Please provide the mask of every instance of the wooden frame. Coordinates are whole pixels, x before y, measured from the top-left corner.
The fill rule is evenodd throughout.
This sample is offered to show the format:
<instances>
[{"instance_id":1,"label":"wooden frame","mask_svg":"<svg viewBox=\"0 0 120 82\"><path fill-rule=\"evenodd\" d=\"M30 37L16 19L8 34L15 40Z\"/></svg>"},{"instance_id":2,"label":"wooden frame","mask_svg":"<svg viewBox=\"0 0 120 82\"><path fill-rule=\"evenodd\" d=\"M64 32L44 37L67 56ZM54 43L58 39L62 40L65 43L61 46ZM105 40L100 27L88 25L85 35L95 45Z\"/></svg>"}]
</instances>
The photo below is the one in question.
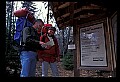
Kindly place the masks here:
<instances>
[{"instance_id":1,"label":"wooden frame","mask_svg":"<svg viewBox=\"0 0 120 82\"><path fill-rule=\"evenodd\" d=\"M108 18L99 19L100 20L93 21L85 24L82 24L82 25L78 26L79 28L77 29L79 31L77 37L79 37L79 38L77 38L78 41L77 41L76 45L77 44L76 47L77 48L76 51L77 51L77 69L87 69L87 70L111 70L111 65L112 63L111 62L112 60L111 60L111 56L113 55L111 54L111 50L110 50L110 34L109 34L109 25L108 25ZM83 33L85 30L84 29L87 29L89 31L91 29L94 30L94 32L96 31L96 33L98 33L100 35L100 37L98 36L99 40L102 40L101 42L102 42L103 44L100 44L100 46L99 47L101 48L98 50L98 52L96 51L96 53L88 51L88 52L86 52L86 56L88 56L88 57L86 57L87 58L90 59L90 58L88 58L88 57L92 57L92 56L90 56L90 53L91 53L91 55L93 55L93 57L95 57L95 54L96 54L96 59L95 58L92 59L97 60L93 62L92 60L89 60L89 62L83 62L83 60L81 60L82 58L84 56L82 55L83 53L81 53L83 49L81 49L81 43L82 41L81 41L81 35L80 35L82 33L81 30L83 30ZM90 41L88 40L88 45ZM102 49L102 46L103 46L104 49ZM101 53L101 57L100 57L100 53ZM97 31L100 31L100 33L98 32ZM97 63L94 63L94 62L97 62ZM87 59L85 60L88 61ZM101 35L100 33L102 33ZM103 41L102 39L104 39ZM98 41L99 43L100 41ZM99 60L98 58L100 58ZM97 29L100 29L100 30ZM93 31L91 32L92 33ZM103 51L104 51L104 54ZM88 33L89 34L89 32ZM101 46L101 45L103 45ZM90 47L92 47L90 46ZM92 62L90 63L90 62ZM79 41L79 42L78 42ZM83 42L84 42L84 41ZM96 46L97 47L97 46ZM101 49L101 50L100 49ZM88 53L89 53L89 54ZM99 55L98 54L99 54ZM82 57L81 56L82 56ZM84 57L85 58L85 57ZM98 62L97 62L98 61ZM102 62L103 61L103 62ZM92 64L92 65L91 65Z\"/></svg>"},{"instance_id":2,"label":"wooden frame","mask_svg":"<svg viewBox=\"0 0 120 82\"><path fill-rule=\"evenodd\" d=\"M115 70L116 69L116 65L117 53L117 11L111 16L109 22L110 20L110 28L111 40L111 44L112 48L111 46L112 50L112 54L113 52L112 58L113 62L113 66L112 70ZM116 35L115 33L116 31Z\"/></svg>"}]
</instances>

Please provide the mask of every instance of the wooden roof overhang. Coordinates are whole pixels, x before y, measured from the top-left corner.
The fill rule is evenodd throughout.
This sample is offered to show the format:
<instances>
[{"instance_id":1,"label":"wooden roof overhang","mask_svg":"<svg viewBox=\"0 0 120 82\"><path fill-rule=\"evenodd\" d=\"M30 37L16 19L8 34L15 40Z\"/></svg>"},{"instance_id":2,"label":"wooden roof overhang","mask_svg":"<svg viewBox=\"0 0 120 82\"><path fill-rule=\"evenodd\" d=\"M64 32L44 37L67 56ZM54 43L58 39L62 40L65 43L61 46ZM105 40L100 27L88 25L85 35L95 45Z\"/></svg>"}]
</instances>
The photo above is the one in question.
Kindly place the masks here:
<instances>
[{"instance_id":1,"label":"wooden roof overhang","mask_svg":"<svg viewBox=\"0 0 120 82\"><path fill-rule=\"evenodd\" d=\"M83 23L88 22L93 20L98 19L110 14L111 12L116 11L116 7L115 10L113 6L111 9L111 4L108 4L110 3L105 1L105 0L81 0L78 2L50 2L51 7L55 18L57 24L60 29L64 29L62 28L69 26L73 26L74 23L77 22L76 24L78 25Z\"/></svg>"}]
</instances>

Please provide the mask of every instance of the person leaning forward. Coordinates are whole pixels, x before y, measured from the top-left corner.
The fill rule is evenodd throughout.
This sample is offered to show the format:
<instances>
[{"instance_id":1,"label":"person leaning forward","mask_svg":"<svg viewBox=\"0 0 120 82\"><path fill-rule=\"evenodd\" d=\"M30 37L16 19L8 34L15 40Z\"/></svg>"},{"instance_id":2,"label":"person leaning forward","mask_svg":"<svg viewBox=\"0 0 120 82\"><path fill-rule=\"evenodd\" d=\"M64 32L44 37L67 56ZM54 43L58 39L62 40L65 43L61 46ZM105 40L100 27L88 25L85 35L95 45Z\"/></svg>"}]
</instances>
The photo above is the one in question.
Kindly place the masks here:
<instances>
[{"instance_id":1,"label":"person leaning forward","mask_svg":"<svg viewBox=\"0 0 120 82\"><path fill-rule=\"evenodd\" d=\"M37 32L37 30L42 28L44 25L43 21L41 19L37 19L32 27L25 27L23 30L23 41L24 45L22 47L20 55L21 65L22 66L21 70L20 77L35 77L36 66L37 60L37 52L36 54L37 50L42 50L46 49L44 48L40 45L45 43L43 42L41 42L39 38L39 36Z\"/></svg>"}]
</instances>

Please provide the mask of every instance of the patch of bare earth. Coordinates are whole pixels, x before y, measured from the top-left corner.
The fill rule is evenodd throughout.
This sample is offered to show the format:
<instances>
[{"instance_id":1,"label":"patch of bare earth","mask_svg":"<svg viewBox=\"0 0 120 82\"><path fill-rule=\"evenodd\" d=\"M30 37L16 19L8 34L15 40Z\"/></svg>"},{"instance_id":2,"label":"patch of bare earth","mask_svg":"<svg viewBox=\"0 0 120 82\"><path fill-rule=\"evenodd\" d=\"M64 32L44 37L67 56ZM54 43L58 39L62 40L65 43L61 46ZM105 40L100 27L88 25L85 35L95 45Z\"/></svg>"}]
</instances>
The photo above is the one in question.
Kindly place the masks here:
<instances>
[{"instance_id":1,"label":"patch of bare earth","mask_svg":"<svg viewBox=\"0 0 120 82\"><path fill-rule=\"evenodd\" d=\"M80 76L78 77L94 77L92 78L97 77L106 77L110 76L110 73L104 73L101 75L96 72L97 71L87 70L80 70L80 74L79 72ZM74 77L74 69L73 71L69 70L65 70L62 65L62 62L59 62L57 63L59 72L59 77ZM39 62L37 62L36 69L36 77L41 77L42 73L41 75L42 68L41 70L41 63ZM48 77L52 77L52 73L50 67L49 68L48 73Z\"/></svg>"},{"instance_id":2,"label":"patch of bare earth","mask_svg":"<svg viewBox=\"0 0 120 82\"><path fill-rule=\"evenodd\" d=\"M57 63L59 72L59 77L74 77L74 72L72 71L66 70L62 67L61 62L59 62ZM36 77L41 77L41 70L42 72L41 63L39 62L37 62L36 69ZM52 77L52 72L50 68L50 66L48 72L48 77Z\"/></svg>"}]
</instances>

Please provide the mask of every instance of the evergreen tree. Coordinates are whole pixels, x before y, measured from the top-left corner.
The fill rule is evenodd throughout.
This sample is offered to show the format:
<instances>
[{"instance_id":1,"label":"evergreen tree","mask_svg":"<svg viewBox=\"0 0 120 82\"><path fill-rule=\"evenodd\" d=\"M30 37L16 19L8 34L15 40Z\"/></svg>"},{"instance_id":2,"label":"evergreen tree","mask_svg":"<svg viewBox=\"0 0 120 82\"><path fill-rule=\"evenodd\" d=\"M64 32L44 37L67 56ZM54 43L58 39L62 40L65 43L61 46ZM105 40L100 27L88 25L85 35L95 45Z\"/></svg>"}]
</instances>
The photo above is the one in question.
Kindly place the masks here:
<instances>
[{"instance_id":1,"label":"evergreen tree","mask_svg":"<svg viewBox=\"0 0 120 82\"><path fill-rule=\"evenodd\" d=\"M19 61L19 57L18 53L14 50L12 43L13 43L13 39L15 28L15 18L12 13L13 13L14 9L14 1L6 1L6 47L5 60L6 70L6 74L9 76L18 76L20 67Z\"/></svg>"},{"instance_id":2,"label":"evergreen tree","mask_svg":"<svg viewBox=\"0 0 120 82\"><path fill-rule=\"evenodd\" d=\"M68 51L62 59L62 65L64 69L69 70L73 70L74 66L73 53L74 55L73 51Z\"/></svg>"},{"instance_id":3,"label":"evergreen tree","mask_svg":"<svg viewBox=\"0 0 120 82\"><path fill-rule=\"evenodd\" d=\"M22 8L27 7L25 8L29 8L27 9L33 13L34 16L35 12L38 12L36 10L38 9L34 6L36 6L34 2L32 1L22 1L21 4L22 4Z\"/></svg>"}]
</instances>

